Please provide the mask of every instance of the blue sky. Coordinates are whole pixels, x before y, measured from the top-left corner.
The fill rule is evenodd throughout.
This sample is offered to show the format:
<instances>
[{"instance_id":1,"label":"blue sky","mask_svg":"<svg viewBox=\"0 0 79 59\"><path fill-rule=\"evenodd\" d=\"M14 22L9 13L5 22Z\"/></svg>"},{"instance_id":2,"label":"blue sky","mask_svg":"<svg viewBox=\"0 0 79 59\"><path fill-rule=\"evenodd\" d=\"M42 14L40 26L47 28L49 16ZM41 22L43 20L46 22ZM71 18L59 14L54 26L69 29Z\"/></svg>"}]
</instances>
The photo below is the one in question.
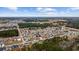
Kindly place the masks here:
<instances>
[{"instance_id":1,"label":"blue sky","mask_svg":"<svg viewBox=\"0 0 79 59\"><path fill-rule=\"evenodd\" d=\"M0 17L79 17L79 7L0 7Z\"/></svg>"}]
</instances>

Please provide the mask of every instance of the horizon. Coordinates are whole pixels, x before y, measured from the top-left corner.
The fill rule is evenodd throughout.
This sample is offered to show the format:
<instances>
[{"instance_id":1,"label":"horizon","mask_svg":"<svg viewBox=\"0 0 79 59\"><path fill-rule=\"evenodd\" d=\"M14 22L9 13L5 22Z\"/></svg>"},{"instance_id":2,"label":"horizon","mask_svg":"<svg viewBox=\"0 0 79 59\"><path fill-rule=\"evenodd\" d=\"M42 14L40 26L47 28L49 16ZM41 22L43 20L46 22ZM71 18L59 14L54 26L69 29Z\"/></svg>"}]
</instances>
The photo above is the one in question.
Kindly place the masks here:
<instances>
[{"instance_id":1,"label":"horizon","mask_svg":"<svg viewBox=\"0 0 79 59\"><path fill-rule=\"evenodd\" d=\"M7 17L7 18L10 18L13 17L14 18L14 17L17 17L17 18L22 17L23 18L24 17L24 18L30 18L26 16L5 16L5 17L0 17L0 18L6 18ZM71 18L71 17L79 17L79 16L61 16L61 17L58 16L58 18L61 18L61 17L70 17ZM30 17L32 17L32 18L44 18L45 16L44 17L39 17L39 16L32 17L31 15ZM54 17L52 16L52 17L46 17L46 18L54 18L55 16ZM57 17L57 16L56 17Z\"/></svg>"},{"instance_id":2,"label":"horizon","mask_svg":"<svg viewBox=\"0 0 79 59\"><path fill-rule=\"evenodd\" d=\"M79 7L0 7L0 17L79 17Z\"/></svg>"}]
</instances>

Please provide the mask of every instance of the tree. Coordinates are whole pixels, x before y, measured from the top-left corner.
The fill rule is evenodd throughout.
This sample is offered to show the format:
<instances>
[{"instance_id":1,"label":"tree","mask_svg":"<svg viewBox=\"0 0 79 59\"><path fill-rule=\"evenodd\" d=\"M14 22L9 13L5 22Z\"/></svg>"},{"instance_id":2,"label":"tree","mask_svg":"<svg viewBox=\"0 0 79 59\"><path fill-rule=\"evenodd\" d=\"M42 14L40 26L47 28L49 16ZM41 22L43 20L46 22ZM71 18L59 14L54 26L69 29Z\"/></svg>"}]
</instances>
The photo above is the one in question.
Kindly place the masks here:
<instances>
[{"instance_id":1,"label":"tree","mask_svg":"<svg viewBox=\"0 0 79 59\"><path fill-rule=\"evenodd\" d=\"M33 44L31 49L29 50L36 51L34 50L39 51L44 51L42 50L47 51L62 51L63 50L60 46L59 48L59 43L61 40L61 38L59 37L55 37L51 39L48 39L42 42L44 43L41 44L37 43Z\"/></svg>"}]
</instances>

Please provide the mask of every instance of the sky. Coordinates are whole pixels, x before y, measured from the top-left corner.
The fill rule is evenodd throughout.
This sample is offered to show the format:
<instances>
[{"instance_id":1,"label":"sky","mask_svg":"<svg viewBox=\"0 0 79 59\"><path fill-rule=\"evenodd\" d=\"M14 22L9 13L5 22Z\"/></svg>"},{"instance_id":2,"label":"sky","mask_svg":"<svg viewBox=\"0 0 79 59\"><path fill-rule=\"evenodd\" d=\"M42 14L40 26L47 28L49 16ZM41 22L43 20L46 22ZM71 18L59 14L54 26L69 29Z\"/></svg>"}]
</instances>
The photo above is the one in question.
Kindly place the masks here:
<instances>
[{"instance_id":1,"label":"sky","mask_svg":"<svg viewBox=\"0 0 79 59\"><path fill-rule=\"evenodd\" d=\"M0 7L0 17L79 17L79 7Z\"/></svg>"}]
</instances>

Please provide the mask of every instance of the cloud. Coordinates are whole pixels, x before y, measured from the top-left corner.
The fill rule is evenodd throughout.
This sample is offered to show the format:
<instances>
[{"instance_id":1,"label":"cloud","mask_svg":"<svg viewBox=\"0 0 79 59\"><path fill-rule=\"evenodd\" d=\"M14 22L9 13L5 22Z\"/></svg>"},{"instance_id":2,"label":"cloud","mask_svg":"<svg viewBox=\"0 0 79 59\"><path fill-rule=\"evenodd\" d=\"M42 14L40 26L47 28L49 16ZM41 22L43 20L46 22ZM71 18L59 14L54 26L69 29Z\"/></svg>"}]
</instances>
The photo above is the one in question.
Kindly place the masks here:
<instances>
[{"instance_id":1,"label":"cloud","mask_svg":"<svg viewBox=\"0 0 79 59\"><path fill-rule=\"evenodd\" d=\"M53 16L59 16L57 17L64 16L72 16L70 12L70 8L62 10L63 11L59 11L59 9L48 7L49 8L44 7L46 8L37 8L37 10L38 12L39 10L38 15L43 16L51 17L51 16L55 17Z\"/></svg>"},{"instance_id":2,"label":"cloud","mask_svg":"<svg viewBox=\"0 0 79 59\"><path fill-rule=\"evenodd\" d=\"M9 9L15 11L17 11L18 7L6 7Z\"/></svg>"},{"instance_id":3,"label":"cloud","mask_svg":"<svg viewBox=\"0 0 79 59\"><path fill-rule=\"evenodd\" d=\"M38 11L40 11L44 8L39 7L35 9Z\"/></svg>"},{"instance_id":4,"label":"cloud","mask_svg":"<svg viewBox=\"0 0 79 59\"><path fill-rule=\"evenodd\" d=\"M48 7L48 8L45 7L41 8L43 7L38 7L36 10L40 12L51 12L56 11L56 9Z\"/></svg>"},{"instance_id":5,"label":"cloud","mask_svg":"<svg viewBox=\"0 0 79 59\"><path fill-rule=\"evenodd\" d=\"M74 8L69 8L72 10L79 10L79 7L72 7Z\"/></svg>"},{"instance_id":6,"label":"cloud","mask_svg":"<svg viewBox=\"0 0 79 59\"><path fill-rule=\"evenodd\" d=\"M35 9L37 10L35 11L39 11L37 13L38 17L39 15L42 16L49 16L47 17L55 15L57 11L56 10L56 9L49 7L39 7Z\"/></svg>"},{"instance_id":7,"label":"cloud","mask_svg":"<svg viewBox=\"0 0 79 59\"><path fill-rule=\"evenodd\" d=\"M75 14L73 15L73 13L71 13L71 8L66 9L59 11L59 9L51 8L37 8L37 11L39 11L37 15L44 16L49 16L47 17L55 16L59 16L57 17L63 16L77 16ZM78 9L77 7L76 9Z\"/></svg>"}]
</instances>

